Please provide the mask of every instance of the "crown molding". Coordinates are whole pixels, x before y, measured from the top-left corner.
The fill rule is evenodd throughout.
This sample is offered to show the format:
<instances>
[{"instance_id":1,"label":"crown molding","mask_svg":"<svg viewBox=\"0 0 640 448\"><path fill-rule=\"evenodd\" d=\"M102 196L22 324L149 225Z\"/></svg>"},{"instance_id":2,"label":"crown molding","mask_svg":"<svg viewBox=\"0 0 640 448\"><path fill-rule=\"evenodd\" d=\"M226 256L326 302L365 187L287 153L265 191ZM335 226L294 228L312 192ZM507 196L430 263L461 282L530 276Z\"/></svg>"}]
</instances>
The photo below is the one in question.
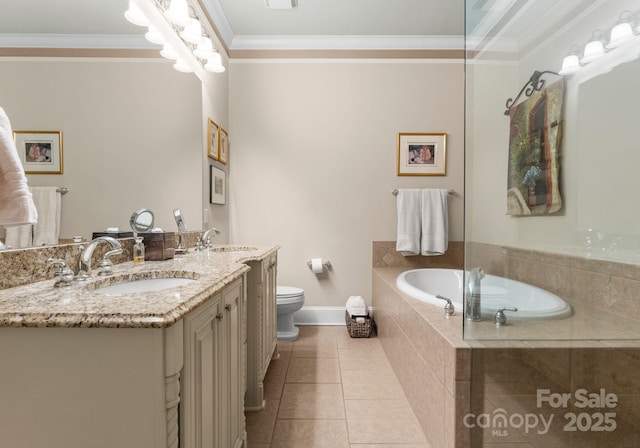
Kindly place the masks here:
<instances>
[{"instance_id":1,"label":"crown molding","mask_svg":"<svg viewBox=\"0 0 640 448\"><path fill-rule=\"evenodd\" d=\"M464 50L464 36L458 36L234 36L229 47L230 51L241 50Z\"/></svg>"},{"instance_id":2,"label":"crown molding","mask_svg":"<svg viewBox=\"0 0 640 448\"><path fill-rule=\"evenodd\" d=\"M80 34L0 34L0 48L83 48L106 49L128 49L159 50L160 46L150 43L141 35L117 35L95 34L88 35Z\"/></svg>"}]
</instances>

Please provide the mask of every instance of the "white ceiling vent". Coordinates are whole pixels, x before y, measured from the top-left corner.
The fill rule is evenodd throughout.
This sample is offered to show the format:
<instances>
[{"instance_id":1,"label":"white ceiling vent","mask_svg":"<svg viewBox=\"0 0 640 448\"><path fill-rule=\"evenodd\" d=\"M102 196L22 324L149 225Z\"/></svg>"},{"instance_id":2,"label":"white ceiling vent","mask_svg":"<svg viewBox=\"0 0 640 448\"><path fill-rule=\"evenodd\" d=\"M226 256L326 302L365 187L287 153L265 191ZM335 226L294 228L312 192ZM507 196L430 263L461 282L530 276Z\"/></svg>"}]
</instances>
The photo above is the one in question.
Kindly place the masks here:
<instances>
[{"instance_id":1,"label":"white ceiling vent","mask_svg":"<svg viewBox=\"0 0 640 448\"><path fill-rule=\"evenodd\" d=\"M273 9L291 9L297 6L297 0L265 0L265 4L268 8Z\"/></svg>"}]
</instances>

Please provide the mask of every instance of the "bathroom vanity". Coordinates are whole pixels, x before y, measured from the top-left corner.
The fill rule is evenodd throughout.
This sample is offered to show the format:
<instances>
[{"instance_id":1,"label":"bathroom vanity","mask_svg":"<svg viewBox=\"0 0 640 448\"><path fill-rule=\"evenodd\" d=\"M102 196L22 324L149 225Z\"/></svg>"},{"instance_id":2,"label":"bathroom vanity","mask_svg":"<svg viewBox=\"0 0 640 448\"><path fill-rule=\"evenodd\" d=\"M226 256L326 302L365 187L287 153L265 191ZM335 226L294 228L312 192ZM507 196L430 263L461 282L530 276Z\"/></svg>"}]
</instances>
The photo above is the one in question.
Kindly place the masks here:
<instances>
[{"instance_id":1,"label":"bathroom vanity","mask_svg":"<svg viewBox=\"0 0 640 448\"><path fill-rule=\"evenodd\" d=\"M257 299L247 294L249 265L265 266L274 273L277 248L249 248L235 246L195 252L171 260L135 266L130 261L113 267L114 276L93 279L64 288L53 288L53 279L0 291L0 430L2 444L14 448L41 446L88 447L205 447L238 448L246 445L244 398L246 383L246 353L253 350L253 341L247 339L247 303ZM101 289L111 283L126 283L142 279L163 279L167 278L192 279L188 284L156 291L110 294ZM275 301L272 313L275 332Z\"/></svg>"}]
</instances>

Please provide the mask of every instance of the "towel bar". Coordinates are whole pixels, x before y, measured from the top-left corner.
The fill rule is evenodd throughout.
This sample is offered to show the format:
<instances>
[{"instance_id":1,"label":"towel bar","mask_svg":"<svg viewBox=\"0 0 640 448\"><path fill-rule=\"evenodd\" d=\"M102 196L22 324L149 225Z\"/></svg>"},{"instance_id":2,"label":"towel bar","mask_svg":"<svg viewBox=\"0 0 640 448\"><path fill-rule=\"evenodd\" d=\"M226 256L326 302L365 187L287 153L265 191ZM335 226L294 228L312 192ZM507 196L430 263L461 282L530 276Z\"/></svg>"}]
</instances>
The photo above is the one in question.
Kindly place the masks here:
<instances>
[{"instance_id":1,"label":"towel bar","mask_svg":"<svg viewBox=\"0 0 640 448\"><path fill-rule=\"evenodd\" d=\"M399 190L398 189L394 189L392 192L393 195L396 196L399 194ZM455 193L455 191L453 190L448 190L448 194L451 195Z\"/></svg>"},{"instance_id":2,"label":"towel bar","mask_svg":"<svg viewBox=\"0 0 640 448\"><path fill-rule=\"evenodd\" d=\"M66 187L58 187L56 190L56 191L61 193L61 195L63 195L69 192L69 189Z\"/></svg>"}]
</instances>

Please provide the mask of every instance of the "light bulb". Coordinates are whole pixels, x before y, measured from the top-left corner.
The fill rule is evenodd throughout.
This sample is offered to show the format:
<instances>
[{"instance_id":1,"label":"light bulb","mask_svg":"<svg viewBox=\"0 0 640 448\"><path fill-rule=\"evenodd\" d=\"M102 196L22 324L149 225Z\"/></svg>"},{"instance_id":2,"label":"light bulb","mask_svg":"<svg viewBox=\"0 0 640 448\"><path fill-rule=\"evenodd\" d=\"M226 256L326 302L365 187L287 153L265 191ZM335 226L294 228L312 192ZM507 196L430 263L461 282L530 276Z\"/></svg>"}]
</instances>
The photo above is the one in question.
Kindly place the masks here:
<instances>
[{"instance_id":1,"label":"light bulb","mask_svg":"<svg viewBox=\"0 0 640 448\"><path fill-rule=\"evenodd\" d=\"M164 15L169 21L176 25L183 27L189 23L190 19L188 9L188 5L186 0L171 0L170 6L165 10Z\"/></svg>"},{"instance_id":2,"label":"light bulb","mask_svg":"<svg viewBox=\"0 0 640 448\"><path fill-rule=\"evenodd\" d=\"M191 43L198 44L202 39L202 28L200 22L196 19L191 18L191 20L180 33L180 36L186 41Z\"/></svg>"},{"instance_id":3,"label":"light bulb","mask_svg":"<svg viewBox=\"0 0 640 448\"><path fill-rule=\"evenodd\" d=\"M140 26L149 26L149 20L133 1L134 0L129 0L129 6L128 10L124 14L126 20L133 24Z\"/></svg>"},{"instance_id":4,"label":"light bulb","mask_svg":"<svg viewBox=\"0 0 640 448\"><path fill-rule=\"evenodd\" d=\"M619 23L612 28L610 35L610 41L606 48L615 48L633 39L634 33L631 24L628 22Z\"/></svg>"},{"instance_id":5,"label":"light bulb","mask_svg":"<svg viewBox=\"0 0 640 448\"><path fill-rule=\"evenodd\" d=\"M160 55L168 59L176 60L178 59L178 55L174 48L170 44L166 43L164 43L163 48L160 52Z\"/></svg>"},{"instance_id":6,"label":"light bulb","mask_svg":"<svg viewBox=\"0 0 640 448\"><path fill-rule=\"evenodd\" d=\"M580 61L582 64L586 64L592 62L605 54L604 46L602 40L602 31L598 30L593 33L592 39L585 45L583 56Z\"/></svg>"},{"instance_id":7,"label":"light bulb","mask_svg":"<svg viewBox=\"0 0 640 448\"><path fill-rule=\"evenodd\" d=\"M213 50L213 45L211 39L208 37L204 37L198 44L196 49L193 52L196 57L207 60L212 57L214 53Z\"/></svg>"},{"instance_id":8,"label":"light bulb","mask_svg":"<svg viewBox=\"0 0 640 448\"><path fill-rule=\"evenodd\" d=\"M147 33L145 33L145 39L146 39L150 42L156 44L162 44L164 43L164 39L158 30L154 25L149 25Z\"/></svg>"},{"instance_id":9,"label":"light bulb","mask_svg":"<svg viewBox=\"0 0 640 448\"><path fill-rule=\"evenodd\" d=\"M563 61L561 70L559 72L560 75L570 75L576 73L580 68L580 63L577 54L573 53L566 55Z\"/></svg>"},{"instance_id":10,"label":"light bulb","mask_svg":"<svg viewBox=\"0 0 640 448\"><path fill-rule=\"evenodd\" d=\"M216 51L217 52L213 52L212 57L208 59L207 63L204 65L204 69L210 72L217 73L221 73L225 71L225 67L222 64L222 59L220 54Z\"/></svg>"},{"instance_id":11,"label":"light bulb","mask_svg":"<svg viewBox=\"0 0 640 448\"><path fill-rule=\"evenodd\" d=\"M189 73L193 72L193 71L189 65L182 58L178 58L172 67L178 71L185 73Z\"/></svg>"}]
</instances>

